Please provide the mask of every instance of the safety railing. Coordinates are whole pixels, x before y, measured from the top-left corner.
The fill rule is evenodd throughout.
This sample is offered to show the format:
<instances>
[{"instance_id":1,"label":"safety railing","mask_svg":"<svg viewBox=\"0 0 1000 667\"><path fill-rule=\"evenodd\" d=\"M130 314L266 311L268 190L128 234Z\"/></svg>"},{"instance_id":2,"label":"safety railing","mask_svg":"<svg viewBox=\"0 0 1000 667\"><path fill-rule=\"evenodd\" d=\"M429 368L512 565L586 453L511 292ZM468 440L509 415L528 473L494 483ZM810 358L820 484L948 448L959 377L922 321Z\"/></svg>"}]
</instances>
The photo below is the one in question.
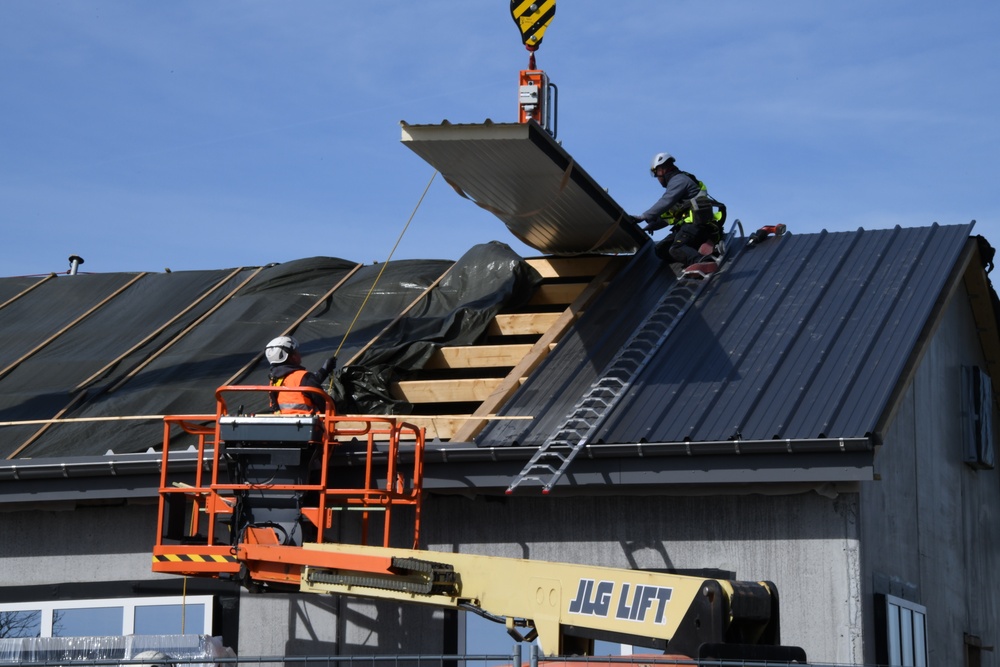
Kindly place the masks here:
<instances>
[{"instance_id":1,"label":"safety railing","mask_svg":"<svg viewBox=\"0 0 1000 667\"><path fill-rule=\"evenodd\" d=\"M297 386L296 391L319 396L327 409L315 414L232 414L226 399L235 395L276 391L270 386L223 386L216 391L216 415L175 415L165 417L159 497L158 537L154 552L153 571L208 575L239 572L241 546L251 544L273 546L301 546L302 541L321 543L331 541L369 544L373 539L388 547L394 535L394 509L411 508L413 531L397 530L402 536L410 532L409 544L395 546L418 547L423 473L424 430L391 416L339 415L331 398L319 389ZM196 439L194 471L178 474L171 472L171 440L183 433ZM336 513L359 513L360 519L335 521ZM381 520L381 539L372 537L377 520ZM405 461L400 445L403 440L407 443ZM275 508L286 507L286 516L281 516ZM189 471L191 456L184 457Z\"/></svg>"}]
</instances>

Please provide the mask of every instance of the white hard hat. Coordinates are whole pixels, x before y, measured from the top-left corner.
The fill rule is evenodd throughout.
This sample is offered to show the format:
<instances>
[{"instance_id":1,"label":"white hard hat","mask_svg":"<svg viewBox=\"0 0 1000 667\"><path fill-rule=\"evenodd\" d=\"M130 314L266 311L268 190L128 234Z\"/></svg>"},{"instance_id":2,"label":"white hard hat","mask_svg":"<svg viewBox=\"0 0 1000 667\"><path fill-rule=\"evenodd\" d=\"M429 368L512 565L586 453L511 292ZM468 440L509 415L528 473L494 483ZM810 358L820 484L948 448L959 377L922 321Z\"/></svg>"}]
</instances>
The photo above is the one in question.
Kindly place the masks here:
<instances>
[{"instance_id":1,"label":"white hard hat","mask_svg":"<svg viewBox=\"0 0 1000 667\"><path fill-rule=\"evenodd\" d=\"M295 338L288 336L280 336L270 341L265 348L265 356L270 364L279 364L283 363L289 358L290 354L298 349L298 343Z\"/></svg>"},{"instance_id":2,"label":"white hard hat","mask_svg":"<svg viewBox=\"0 0 1000 667\"><path fill-rule=\"evenodd\" d=\"M652 175L655 176L655 171L657 167L674 161L676 159L671 154L664 152L656 154L653 158L651 163L650 170Z\"/></svg>"}]
</instances>

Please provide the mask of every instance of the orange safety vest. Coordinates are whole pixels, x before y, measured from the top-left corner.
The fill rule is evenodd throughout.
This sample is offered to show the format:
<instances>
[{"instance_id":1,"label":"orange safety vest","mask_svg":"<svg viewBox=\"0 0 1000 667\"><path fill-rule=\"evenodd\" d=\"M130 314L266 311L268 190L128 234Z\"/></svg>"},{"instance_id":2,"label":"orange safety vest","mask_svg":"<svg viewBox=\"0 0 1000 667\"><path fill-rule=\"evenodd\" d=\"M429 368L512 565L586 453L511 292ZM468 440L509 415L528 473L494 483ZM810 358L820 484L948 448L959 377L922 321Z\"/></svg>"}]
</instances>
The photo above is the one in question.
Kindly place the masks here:
<instances>
[{"instance_id":1,"label":"orange safety vest","mask_svg":"<svg viewBox=\"0 0 1000 667\"><path fill-rule=\"evenodd\" d=\"M272 406L280 414L310 414L317 411L310 399L309 395L301 391L281 391L272 393L271 398ZM279 378L271 381L271 386L300 387L307 370L296 370L283 378Z\"/></svg>"}]
</instances>

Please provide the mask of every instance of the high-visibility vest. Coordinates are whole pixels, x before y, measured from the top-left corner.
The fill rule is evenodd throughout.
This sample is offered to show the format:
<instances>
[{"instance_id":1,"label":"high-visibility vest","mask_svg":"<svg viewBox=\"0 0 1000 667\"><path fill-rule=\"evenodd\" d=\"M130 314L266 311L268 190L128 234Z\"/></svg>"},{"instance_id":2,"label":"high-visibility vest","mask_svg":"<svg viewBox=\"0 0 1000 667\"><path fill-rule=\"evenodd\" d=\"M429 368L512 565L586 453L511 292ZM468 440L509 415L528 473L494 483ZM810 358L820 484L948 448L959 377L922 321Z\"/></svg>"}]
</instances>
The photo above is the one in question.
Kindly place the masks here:
<instances>
[{"instance_id":1,"label":"high-visibility vest","mask_svg":"<svg viewBox=\"0 0 1000 667\"><path fill-rule=\"evenodd\" d=\"M679 226L696 222L707 225L712 225L712 236L717 240L720 235L723 216L722 210L715 210L715 207L721 205L708 195L707 186L693 175L687 172L678 172L687 176L693 180L699 188L699 192L695 197L682 200L670 209L659 215L670 226Z\"/></svg>"},{"instance_id":2,"label":"high-visibility vest","mask_svg":"<svg viewBox=\"0 0 1000 667\"><path fill-rule=\"evenodd\" d=\"M689 224L696 221L695 212L704 209L711 211L711 201L705 184L692 174L684 171L680 171L676 173L686 176L696 183L699 189L698 194L694 197L682 200L659 216L666 221L668 225L676 225ZM712 217L719 218L718 213Z\"/></svg>"},{"instance_id":3,"label":"high-visibility vest","mask_svg":"<svg viewBox=\"0 0 1000 667\"><path fill-rule=\"evenodd\" d=\"M317 411L310 400L309 395L302 391L285 390L272 393L272 407L276 408L276 412L280 414L310 414ZM300 387L307 370L296 370L284 377L272 380L270 386L285 387Z\"/></svg>"}]
</instances>

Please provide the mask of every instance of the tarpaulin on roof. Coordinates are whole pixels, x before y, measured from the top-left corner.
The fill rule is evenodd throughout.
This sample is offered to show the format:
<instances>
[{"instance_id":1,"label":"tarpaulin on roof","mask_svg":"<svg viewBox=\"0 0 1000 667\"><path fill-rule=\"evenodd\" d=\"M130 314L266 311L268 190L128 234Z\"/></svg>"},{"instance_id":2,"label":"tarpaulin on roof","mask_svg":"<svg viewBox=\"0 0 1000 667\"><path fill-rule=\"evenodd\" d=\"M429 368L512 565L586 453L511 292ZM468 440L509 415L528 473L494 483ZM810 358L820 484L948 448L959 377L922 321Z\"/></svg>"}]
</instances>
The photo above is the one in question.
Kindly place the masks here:
<instances>
[{"instance_id":1,"label":"tarpaulin on roof","mask_svg":"<svg viewBox=\"0 0 1000 667\"><path fill-rule=\"evenodd\" d=\"M304 366L316 369L340 347L341 362L351 359L454 265L448 260L408 260L364 267L341 259L317 257L260 268L156 274L82 274L49 281L0 310L0 422L53 419L102 419L56 425L30 424L0 427L0 455L4 458L76 456L136 452L159 446L162 439L162 420L132 418L170 414L214 414L214 389L226 383L266 385L268 364L260 357L267 342L302 320L292 332L300 341ZM486 315L506 299L516 299L533 286L532 273L508 247L499 243L473 248L426 299L419 302L364 357L386 364L398 354L400 363L418 364L424 353L417 351L425 339L441 342L474 337ZM9 280L19 282L10 291L23 292L24 279L0 279L0 294ZM247 403L247 412L264 408L263 396L260 404Z\"/></svg>"},{"instance_id":2,"label":"tarpaulin on roof","mask_svg":"<svg viewBox=\"0 0 1000 667\"><path fill-rule=\"evenodd\" d=\"M379 338L379 345L365 352L340 375L348 401L344 407L346 411L374 414L405 414L412 411L412 406L389 396L389 387L394 380L405 378L406 372L422 368L436 349L444 345L466 345L475 343L485 332L491 320L503 307L518 307L528 301L542 277L506 245L495 242L474 247L453 266L432 293L403 318L397 321Z\"/></svg>"},{"instance_id":3,"label":"tarpaulin on roof","mask_svg":"<svg viewBox=\"0 0 1000 667\"><path fill-rule=\"evenodd\" d=\"M567 255L596 252L613 253L632 253L650 240L624 211L556 141L535 122L523 124L498 124L488 121L482 124L403 125L402 142L440 172L447 182L460 194L497 216L517 238L526 244L546 254Z\"/></svg>"}]
</instances>

